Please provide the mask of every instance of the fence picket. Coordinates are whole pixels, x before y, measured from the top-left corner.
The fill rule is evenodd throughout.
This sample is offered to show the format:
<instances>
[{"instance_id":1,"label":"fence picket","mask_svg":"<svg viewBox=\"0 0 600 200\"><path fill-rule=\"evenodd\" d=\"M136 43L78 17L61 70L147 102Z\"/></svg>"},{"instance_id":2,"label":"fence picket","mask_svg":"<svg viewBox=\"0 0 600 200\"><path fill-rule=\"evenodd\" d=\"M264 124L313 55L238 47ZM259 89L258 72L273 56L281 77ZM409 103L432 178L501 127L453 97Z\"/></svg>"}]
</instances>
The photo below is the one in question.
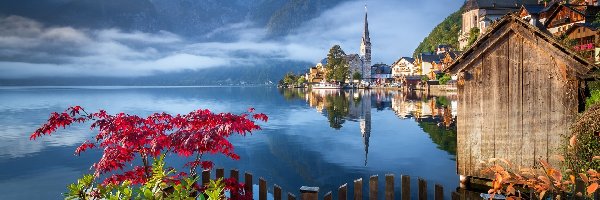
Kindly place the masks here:
<instances>
[{"instance_id":1,"label":"fence picket","mask_svg":"<svg viewBox=\"0 0 600 200\"><path fill-rule=\"evenodd\" d=\"M394 175L392 174L386 174L385 179L386 180L385 185L385 200L394 200Z\"/></svg>"},{"instance_id":2,"label":"fence picket","mask_svg":"<svg viewBox=\"0 0 600 200\"><path fill-rule=\"evenodd\" d=\"M363 198L362 193L363 189L362 178L360 178L354 181L354 200L362 200Z\"/></svg>"},{"instance_id":3,"label":"fence picket","mask_svg":"<svg viewBox=\"0 0 600 200\"><path fill-rule=\"evenodd\" d=\"M402 186L401 193L401 199L404 200L409 200L411 199L410 190L410 176L404 175L402 175L401 178L401 188Z\"/></svg>"}]
</instances>

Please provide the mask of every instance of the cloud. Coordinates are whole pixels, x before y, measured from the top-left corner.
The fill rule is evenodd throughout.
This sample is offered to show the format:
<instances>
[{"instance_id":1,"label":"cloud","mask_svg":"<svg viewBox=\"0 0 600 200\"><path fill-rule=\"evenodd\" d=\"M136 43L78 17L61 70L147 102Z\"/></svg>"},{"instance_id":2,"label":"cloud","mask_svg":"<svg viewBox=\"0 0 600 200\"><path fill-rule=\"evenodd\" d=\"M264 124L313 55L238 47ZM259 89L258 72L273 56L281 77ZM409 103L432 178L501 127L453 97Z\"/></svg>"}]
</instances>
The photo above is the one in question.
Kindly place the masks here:
<instances>
[{"instance_id":1,"label":"cloud","mask_svg":"<svg viewBox=\"0 0 600 200\"><path fill-rule=\"evenodd\" d=\"M245 20L216 29L203 37L205 41L192 41L172 33L164 31L154 33L134 32L126 32L116 29L91 30L68 27L48 27L34 20L17 16L0 17L0 78L6 78L79 76L128 77L153 75L159 72L175 72L185 70L194 70L213 67L257 65L272 60L287 60L315 62L326 56L330 47L335 44L340 44L347 53L358 53L364 22L364 1L358 0L344 3L322 13L316 18L306 22L294 32L282 38L274 39L268 38L264 28L257 28L251 21ZM371 38L373 45L373 62L391 63L401 56L410 56L413 50L432 28L461 5L463 1L449 0L424 0L420 1L398 0L369 1L369 21ZM233 40L227 42L211 40L215 35L224 35L233 36Z\"/></svg>"}]
</instances>

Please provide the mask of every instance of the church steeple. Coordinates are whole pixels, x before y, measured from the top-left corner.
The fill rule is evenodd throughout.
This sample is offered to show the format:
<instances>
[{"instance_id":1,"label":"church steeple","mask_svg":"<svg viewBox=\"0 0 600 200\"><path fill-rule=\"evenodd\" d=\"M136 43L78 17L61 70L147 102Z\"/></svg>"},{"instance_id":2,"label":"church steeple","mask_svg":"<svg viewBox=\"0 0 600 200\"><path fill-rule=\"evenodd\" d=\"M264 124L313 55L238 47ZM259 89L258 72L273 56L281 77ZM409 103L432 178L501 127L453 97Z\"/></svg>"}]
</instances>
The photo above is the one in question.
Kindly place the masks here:
<instances>
[{"instance_id":1,"label":"church steeple","mask_svg":"<svg viewBox=\"0 0 600 200\"><path fill-rule=\"evenodd\" d=\"M368 81L370 80L371 76L371 44L369 32L368 21L368 13L367 4L365 4L365 11L364 28L363 33L360 50L360 55L362 62L362 77Z\"/></svg>"}]
</instances>

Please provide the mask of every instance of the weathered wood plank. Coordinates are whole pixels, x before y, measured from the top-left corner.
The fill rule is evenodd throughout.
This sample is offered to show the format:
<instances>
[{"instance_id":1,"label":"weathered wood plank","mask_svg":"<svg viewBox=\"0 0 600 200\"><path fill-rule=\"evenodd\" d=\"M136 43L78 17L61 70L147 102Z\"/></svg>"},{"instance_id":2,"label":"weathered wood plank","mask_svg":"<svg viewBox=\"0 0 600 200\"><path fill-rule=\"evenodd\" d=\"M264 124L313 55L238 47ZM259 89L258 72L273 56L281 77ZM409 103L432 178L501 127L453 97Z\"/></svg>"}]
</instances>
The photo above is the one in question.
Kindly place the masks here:
<instances>
[{"instance_id":1,"label":"weathered wood plank","mask_svg":"<svg viewBox=\"0 0 600 200\"><path fill-rule=\"evenodd\" d=\"M535 102L534 98L536 89L535 86L535 77L534 73L536 60L533 57L532 44L528 41L523 40L523 56L522 79L523 88L522 95L522 105L523 111L522 122L523 136L521 152L521 166L534 166L535 160L535 139L532 127L535 116L534 114Z\"/></svg>"},{"instance_id":2,"label":"weathered wood plank","mask_svg":"<svg viewBox=\"0 0 600 200\"><path fill-rule=\"evenodd\" d=\"M505 42L504 42L499 50L498 63L498 89L496 105L495 134L496 139L495 146L494 157L507 159L511 159L511 151L510 149L512 144L515 139L512 138L508 128L509 108L509 89L510 47L510 38L507 37Z\"/></svg>"},{"instance_id":3,"label":"weathered wood plank","mask_svg":"<svg viewBox=\"0 0 600 200\"><path fill-rule=\"evenodd\" d=\"M230 178L232 178L238 182L239 182L239 170L235 169L232 169L230 172Z\"/></svg>"},{"instance_id":4,"label":"weathered wood plank","mask_svg":"<svg viewBox=\"0 0 600 200\"><path fill-rule=\"evenodd\" d=\"M547 154L547 152L544 122L545 122L544 118L542 115L541 110L546 108L545 101L544 103L543 95L545 87L545 81L543 81L543 75L541 70L544 60L549 58L544 58L546 54L542 52L538 49L535 49L531 59L536 63L532 65L533 69L532 68L533 73L532 75L533 85L532 83L534 89L533 94L533 102L535 105L531 108L533 111L533 123L529 125L532 126L534 138L534 166L538 166L540 159L543 159ZM541 41L537 40L537 46Z\"/></svg>"},{"instance_id":5,"label":"weathered wood plank","mask_svg":"<svg viewBox=\"0 0 600 200\"><path fill-rule=\"evenodd\" d=\"M394 200L394 175L392 174L386 174L385 181L386 179L385 186L385 200Z\"/></svg>"},{"instance_id":6,"label":"weathered wood plank","mask_svg":"<svg viewBox=\"0 0 600 200\"><path fill-rule=\"evenodd\" d=\"M340 186L338 190L338 200L347 200L347 184L344 184Z\"/></svg>"},{"instance_id":7,"label":"weathered wood plank","mask_svg":"<svg viewBox=\"0 0 600 200\"><path fill-rule=\"evenodd\" d=\"M294 194L290 193L288 193L287 198L288 196L288 200L296 200L296 196Z\"/></svg>"},{"instance_id":8,"label":"weathered wood plank","mask_svg":"<svg viewBox=\"0 0 600 200\"><path fill-rule=\"evenodd\" d=\"M274 200L282 200L282 191L281 187L275 184L273 188L273 194Z\"/></svg>"},{"instance_id":9,"label":"weathered wood plank","mask_svg":"<svg viewBox=\"0 0 600 200\"><path fill-rule=\"evenodd\" d=\"M492 59L493 55L489 53L486 53L482 56L483 60L482 65L478 68L480 71L480 75L476 77L477 84L472 88L473 102L473 109L477 112L473 121L476 127L471 139L473 152L472 151L473 157L471 163L471 173L476 175L479 177L485 177L485 175L480 173L482 169L478 163L493 156L493 112L490 112L494 109L489 103L493 101L493 97L489 87L492 83L491 76L491 69L496 63L495 59Z\"/></svg>"},{"instance_id":10,"label":"weathered wood plank","mask_svg":"<svg viewBox=\"0 0 600 200\"><path fill-rule=\"evenodd\" d=\"M437 184L436 183L435 188L434 199L437 200L443 200L444 198L443 191L443 187L441 185Z\"/></svg>"},{"instance_id":11,"label":"weathered wood plank","mask_svg":"<svg viewBox=\"0 0 600 200\"><path fill-rule=\"evenodd\" d=\"M202 185L206 185L205 186L209 185L210 181L210 177L211 171L209 170L203 170L202 173Z\"/></svg>"},{"instance_id":12,"label":"weathered wood plank","mask_svg":"<svg viewBox=\"0 0 600 200\"><path fill-rule=\"evenodd\" d=\"M259 200L267 200L267 184L266 179L265 181L262 177L260 178L259 179Z\"/></svg>"},{"instance_id":13,"label":"weathered wood plank","mask_svg":"<svg viewBox=\"0 0 600 200\"><path fill-rule=\"evenodd\" d=\"M369 199L372 200L377 200L378 186L378 176L376 175L374 175L370 177L369 182Z\"/></svg>"},{"instance_id":14,"label":"weathered wood plank","mask_svg":"<svg viewBox=\"0 0 600 200\"><path fill-rule=\"evenodd\" d=\"M410 176L404 175L402 175L401 178L401 199L404 200L409 200L411 199L410 188Z\"/></svg>"},{"instance_id":15,"label":"weathered wood plank","mask_svg":"<svg viewBox=\"0 0 600 200\"><path fill-rule=\"evenodd\" d=\"M354 200L362 200L363 198L363 183L362 178L360 178L354 181Z\"/></svg>"},{"instance_id":16,"label":"weathered wood plank","mask_svg":"<svg viewBox=\"0 0 600 200\"><path fill-rule=\"evenodd\" d=\"M523 95L522 73L523 71L523 42L521 37L513 33L510 37L509 42L510 43L509 50L510 54L509 55L508 90L509 102L508 104L509 108L508 125L508 130L510 134L508 140L508 147L509 155L506 159L514 165L517 166L521 166L521 151L523 143L522 117L523 105L522 107Z\"/></svg>"},{"instance_id":17,"label":"weathered wood plank","mask_svg":"<svg viewBox=\"0 0 600 200\"><path fill-rule=\"evenodd\" d=\"M300 188L300 195L301 195L300 199L303 200L318 200L319 187L310 187L304 186Z\"/></svg>"},{"instance_id":18,"label":"weathered wood plank","mask_svg":"<svg viewBox=\"0 0 600 200\"><path fill-rule=\"evenodd\" d=\"M418 199L421 200L427 200L427 185L426 181L420 178L418 180Z\"/></svg>"},{"instance_id":19,"label":"weathered wood plank","mask_svg":"<svg viewBox=\"0 0 600 200\"><path fill-rule=\"evenodd\" d=\"M460 197L459 193L455 192L452 192L451 196L451 200L460 200Z\"/></svg>"},{"instance_id":20,"label":"weathered wood plank","mask_svg":"<svg viewBox=\"0 0 600 200\"><path fill-rule=\"evenodd\" d=\"M251 194L253 194L253 175L251 173L247 172L245 172L245 178L244 176L245 186L244 184L245 191Z\"/></svg>"},{"instance_id":21,"label":"weathered wood plank","mask_svg":"<svg viewBox=\"0 0 600 200\"><path fill-rule=\"evenodd\" d=\"M223 179L224 177L224 169L222 168L217 168L216 171L216 178L219 179Z\"/></svg>"},{"instance_id":22,"label":"weathered wood plank","mask_svg":"<svg viewBox=\"0 0 600 200\"><path fill-rule=\"evenodd\" d=\"M324 200L332 200L332 192L330 191L324 195Z\"/></svg>"}]
</instances>

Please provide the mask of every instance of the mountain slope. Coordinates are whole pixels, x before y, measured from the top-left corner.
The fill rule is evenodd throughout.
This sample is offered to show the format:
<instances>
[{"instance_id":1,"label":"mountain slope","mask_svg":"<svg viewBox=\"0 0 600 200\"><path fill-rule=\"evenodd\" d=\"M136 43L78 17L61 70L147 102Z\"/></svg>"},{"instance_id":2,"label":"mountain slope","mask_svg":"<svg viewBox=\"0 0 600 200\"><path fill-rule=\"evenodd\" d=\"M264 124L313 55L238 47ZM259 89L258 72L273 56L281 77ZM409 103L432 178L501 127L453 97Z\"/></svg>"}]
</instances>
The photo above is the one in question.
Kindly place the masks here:
<instances>
[{"instance_id":1,"label":"mountain slope","mask_svg":"<svg viewBox=\"0 0 600 200\"><path fill-rule=\"evenodd\" d=\"M96 29L117 28L128 31L154 32L160 30L164 30L188 37L197 38L217 28L236 23L249 22L256 27L266 27L273 36L281 36L297 28L304 22L316 17L323 11L331 8L346 0L207 0L0 0L0 16L17 15L34 19L50 26L70 26L78 28Z\"/></svg>"},{"instance_id":2,"label":"mountain slope","mask_svg":"<svg viewBox=\"0 0 600 200\"><path fill-rule=\"evenodd\" d=\"M434 28L430 33L419 45L414 51L413 55L415 58L417 54L425 52L432 52L436 49L439 44L448 44L455 48L458 48L458 34L461 28L462 24L462 17L463 9L462 7L457 11L450 15L443 21Z\"/></svg>"}]
</instances>

